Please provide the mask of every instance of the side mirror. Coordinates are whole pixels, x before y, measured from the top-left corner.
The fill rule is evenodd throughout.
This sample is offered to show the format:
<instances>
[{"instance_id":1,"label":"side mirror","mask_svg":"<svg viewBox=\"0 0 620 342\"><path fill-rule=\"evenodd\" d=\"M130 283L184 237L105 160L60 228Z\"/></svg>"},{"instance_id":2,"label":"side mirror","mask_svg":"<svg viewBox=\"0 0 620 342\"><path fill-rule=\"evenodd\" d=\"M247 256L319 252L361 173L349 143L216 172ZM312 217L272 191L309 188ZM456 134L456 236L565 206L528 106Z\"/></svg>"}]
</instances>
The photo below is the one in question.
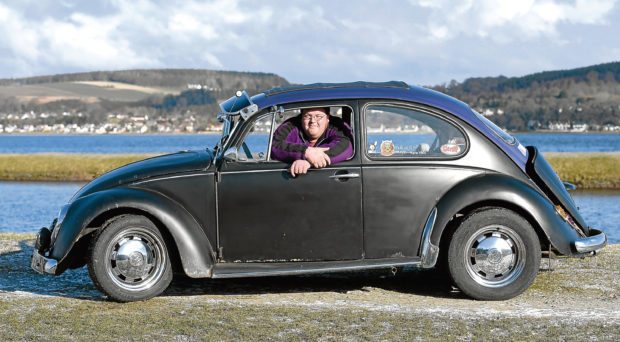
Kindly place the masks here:
<instances>
[{"instance_id":1,"label":"side mirror","mask_svg":"<svg viewBox=\"0 0 620 342\"><path fill-rule=\"evenodd\" d=\"M236 161L237 159L238 152L236 147L231 147L224 153L223 157L225 161Z\"/></svg>"},{"instance_id":2,"label":"side mirror","mask_svg":"<svg viewBox=\"0 0 620 342\"><path fill-rule=\"evenodd\" d=\"M231 147L225 152L223 157L225 161L233 162L240 161L247 161L247 159L243 154L239 154L237 148L235 147Z\"/></svg>"}]
</instances>

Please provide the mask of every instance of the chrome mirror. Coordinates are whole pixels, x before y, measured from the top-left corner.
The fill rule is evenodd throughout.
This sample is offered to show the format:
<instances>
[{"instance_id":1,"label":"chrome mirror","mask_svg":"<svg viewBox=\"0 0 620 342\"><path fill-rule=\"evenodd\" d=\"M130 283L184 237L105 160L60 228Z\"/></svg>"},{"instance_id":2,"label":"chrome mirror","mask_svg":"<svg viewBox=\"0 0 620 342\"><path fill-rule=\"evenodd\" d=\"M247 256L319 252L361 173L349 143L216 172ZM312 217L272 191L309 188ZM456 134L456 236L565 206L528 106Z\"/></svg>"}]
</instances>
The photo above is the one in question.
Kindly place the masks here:
<instances>
[{"instance_id":1,"label":"chrome mirror","mask_svg":"<svg viewBox=\"0 0 620 342\"><path fill-rule=\"evenodd\" d=\"M237 161L238 157L238 151L236 147L232 147L228 149L227 149L223 156L224 160L229 161Z\"/></svg>"}]
</instances>

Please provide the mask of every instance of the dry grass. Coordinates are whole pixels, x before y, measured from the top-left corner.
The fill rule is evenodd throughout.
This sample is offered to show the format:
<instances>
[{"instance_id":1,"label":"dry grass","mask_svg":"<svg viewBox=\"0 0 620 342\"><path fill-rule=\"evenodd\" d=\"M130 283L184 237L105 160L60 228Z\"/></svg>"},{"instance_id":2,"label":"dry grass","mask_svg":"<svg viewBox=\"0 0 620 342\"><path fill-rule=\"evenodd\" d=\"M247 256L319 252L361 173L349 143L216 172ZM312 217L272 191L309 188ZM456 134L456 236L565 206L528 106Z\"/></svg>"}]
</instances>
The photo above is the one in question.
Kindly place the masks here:
<instances>
[{"instance_id":1,"label":"dry grass","mask_svg":"<svg viewBox=\"0 0 620 342\"><path fill-rule=\"evenodd\" d=\"M583 189L620 189L620 153L545 153L545 156L563 181L572 183Z\"/></svg>"},{"instance_id":2,"label":"dry grass","mask_svg":"<svg viewBox=\"0 0 620 342\"><path fill-rule=\"evenodd\" d=\"M71 181L84 182L89 181L102 174L117 167L136 161L150 157L155 155L139 154L0 154L0 180L15 181Z\"/></svg>"}]
</instances>

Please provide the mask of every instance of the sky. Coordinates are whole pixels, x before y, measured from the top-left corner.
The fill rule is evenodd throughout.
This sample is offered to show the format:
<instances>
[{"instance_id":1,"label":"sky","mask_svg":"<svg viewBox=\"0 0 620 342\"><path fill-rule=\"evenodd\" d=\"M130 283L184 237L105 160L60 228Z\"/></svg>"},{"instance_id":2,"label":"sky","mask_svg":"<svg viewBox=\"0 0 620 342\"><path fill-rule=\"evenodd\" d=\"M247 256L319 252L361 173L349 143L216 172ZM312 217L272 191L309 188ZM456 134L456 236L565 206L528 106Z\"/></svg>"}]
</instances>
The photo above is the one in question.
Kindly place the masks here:
<instances>
[{"instance_id":1,"label":"sky","mask_svg":"<svg viewBox=\"0 0 620 342\"><path fill-rule=\"evenodd\" d=\"M382 0L251 0L185 1L109 0L0 0L0 79L103 70L170 68L210 69L275 73L294 83L402 80L415 85L439 85L454 80L461 82L470 77L521 76L542 71L575 68L620 60L620 0Z\"/></svg>"}]
</instances>

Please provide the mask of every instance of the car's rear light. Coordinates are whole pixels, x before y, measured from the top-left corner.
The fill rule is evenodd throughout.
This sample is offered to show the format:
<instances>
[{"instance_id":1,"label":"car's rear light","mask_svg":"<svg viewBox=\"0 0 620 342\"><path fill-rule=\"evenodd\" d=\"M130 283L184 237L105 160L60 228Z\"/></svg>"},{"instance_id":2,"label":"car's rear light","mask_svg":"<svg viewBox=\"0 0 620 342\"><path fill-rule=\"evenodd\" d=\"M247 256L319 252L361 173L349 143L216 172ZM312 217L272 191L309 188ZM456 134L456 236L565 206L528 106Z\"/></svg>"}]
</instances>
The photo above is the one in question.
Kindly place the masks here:
<instances>
[{"instance_id":1,"label":"car's rear light","mask_svg":"<svg viewBox=\"0 0 620 342\"><path fill-rule=\"evenodd\" d=\"M586 236L582 229L580 229L574 221L572 217L559 205L556 205L555 209L557 214L575 230L582 237L586 237Z\"/></svg>"}]
</instances>

